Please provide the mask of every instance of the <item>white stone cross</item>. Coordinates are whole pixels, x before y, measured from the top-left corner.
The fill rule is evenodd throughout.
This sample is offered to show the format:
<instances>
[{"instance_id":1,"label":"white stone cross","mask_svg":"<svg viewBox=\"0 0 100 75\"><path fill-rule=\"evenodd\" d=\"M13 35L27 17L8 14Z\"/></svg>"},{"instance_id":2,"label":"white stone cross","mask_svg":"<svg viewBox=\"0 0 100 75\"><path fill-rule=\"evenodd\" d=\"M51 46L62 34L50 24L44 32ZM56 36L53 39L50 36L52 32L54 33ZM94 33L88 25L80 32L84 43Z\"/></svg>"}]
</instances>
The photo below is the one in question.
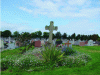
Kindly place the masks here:
<instances>
[{"instance_id":1,"label":"white stone cross","mask_svg":"<svg viewBox=\"0 0 100 75\"><path fill-rule=\"evenodd\" d=\"M49 34L49 38L48 42L51 44L53 44L52 39L53 30L56 30L57 32L58 27L56 25L55 27L53 26L54 22L52 21L50 21L50 26L47 26L46 24L45 29L50 31Z\"/></svg>"}]
</instances>

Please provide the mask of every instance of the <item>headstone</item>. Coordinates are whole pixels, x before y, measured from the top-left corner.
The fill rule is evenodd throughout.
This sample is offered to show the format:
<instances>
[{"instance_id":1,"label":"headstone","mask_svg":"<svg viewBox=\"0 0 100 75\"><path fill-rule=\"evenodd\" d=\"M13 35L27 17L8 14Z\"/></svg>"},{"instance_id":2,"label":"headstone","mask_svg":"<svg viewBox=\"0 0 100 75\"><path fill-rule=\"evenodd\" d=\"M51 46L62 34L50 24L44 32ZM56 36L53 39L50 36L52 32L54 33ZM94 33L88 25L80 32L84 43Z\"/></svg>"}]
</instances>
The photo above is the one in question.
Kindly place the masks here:
<instances>
[{"instance_id":1,"label":"headstone","mask_svg":"<svg viewBox=\"0 0 100 75\"><path fill-rule=\"evenodd\" d=\"M41 41L35 41L35 47L41 47Z\"/></svg>"},{"instance_id":2,"label":"headstone","mask_svg":"<svg viewBox=\"0 0 100 75\"><path fill-rule=\"evenodd\" d=\"M74 44L75 45L79 45L79 42L81 42L80 38L79 40L75 41Z\"/></svg>"},{"instance_id":3,"label":"headstone","mask_svg":"<svg viewBox=\"0 0 100 75\"><path fill-rule=\"evenodd\" d=\"M73 38L72 40L72 44L76 43L75 42Z\"/></svg>"},{"instance_id":4,"label":"headstone","mask_svg":"<svg viewBox=\"0 0 100 75\"><path fill-rule=\"evenodd\" d=\"M68 41L69 42L65 43L66 47L68 47L72 48L72 44Z\"/></svg>"},{"instance_id":5,"label":"headstone","mask_svg":"<svg viewBox=\"0 0 100 75\"><path fill-rule=\"evenodd\" d=\"M85 42L81 42L80 41L79 46L85 46Z\"/></svg>"},{"instance_id":6,"label":"headstone","mask_svg":"<svg viewBox=\"0 0 100 75\"><path fill-rule=\"evenodd\" d=\"M93 40L89 40L87 46L93 46Z\"/></svg>"},{"instance_id":7,"label":"headstone","mask_svg":"<svg viewBox=\"0 0 100 75\"><path fill-rule=\"evenodd\" d=\"M88 41L85 41L85 44L88 44Z\"/></svg>"},{"instance_id":8,"label":"headstone","mask_svg":"<svg viewBox=\"0 0 100 75\"><path fill-rule=\"evenodd\" d=\"M93 44L96 46L100 45L100 42L99 41L95 41Z\"/></svg>"},{"instance_id":9,"label":"headstone","mask_svg":"<svg viewBox=\"0 0 100 75\"><path fill-rule=\"evenodd\" d=\"M9 44L11 42L11 38L9 36Z\"/></svg>"},{"instance_id":10,"label":"headstone","mask_svg":"<svg viewBox=\"0 0 100 75\"><path fill-rule=\"evenodd\" d=\"M55 46L56 43L55 42L57 41L53 40L53 45Z\"/></svg>"},{"instance_id":11,"label":"headstone","mask_svg":"<svg viewBox=\"0 0 100 75\"><path fill-rule=\"evenodd\" d=\"M41 40L41 45L44 45L45 44L44 40Z\"/></svg>"},{"instance_id":12,"label":"headstone","mask_svg":"<svg viewBox=\"0 0 100 75\"><path fill-rule=\"evenodd\" d=\"M67 40L62 40L62 43L67 43Z\"/></svg>"},{"instance_id":13,"label":"headstone","mask_svg":"<svg viewBox=\"0 0 100 75\"><path fill-rule=\"evenodd\" d=\"M50 31L49 34L49 38L48 42L52 45L53 43L52 38L53 30L57 30L58 28L56 25L55 27L53 26L54 22L52 21L50 21L50 26L46 26L45 29Z\"/></svg>"},{"instance_id":14,"label":"headstone","mask_svg":"<svg viewBox=\"0 0 100 75\"><path fill-rule=\"evenodd\" d=\"M15 47L16 47L14 43L9 43L7 49L15 49Z\"/></svg>"}]
</instances>

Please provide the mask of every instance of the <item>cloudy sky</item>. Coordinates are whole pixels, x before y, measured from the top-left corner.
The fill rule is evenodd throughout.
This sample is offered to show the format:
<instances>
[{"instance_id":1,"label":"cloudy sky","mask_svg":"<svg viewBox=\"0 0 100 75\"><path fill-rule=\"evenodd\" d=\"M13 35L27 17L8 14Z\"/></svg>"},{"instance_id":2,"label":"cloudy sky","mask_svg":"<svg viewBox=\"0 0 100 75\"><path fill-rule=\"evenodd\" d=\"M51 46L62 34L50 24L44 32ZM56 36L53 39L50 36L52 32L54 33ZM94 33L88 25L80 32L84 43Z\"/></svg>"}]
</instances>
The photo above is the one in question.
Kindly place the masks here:
<instances>
[{"instance_id":1,"label":"cloudy sky","mask_svg":"<svg viewBox=\"0 0 100 75\"><path fill-rule=\"evenodd\" d=\"M47 30L45 30L45 26L48 25L50 25L50 21L54 21L54 26L58 26L58 30L57 31L53 31L53 33L59 32L60 30L61 34L66 33L69 35L72 35L73 33L80 34L88 35L93 34L98 34L100 37L100 0L1 0L1 31L8 30L12 31L10 32L19 31L20 33L23 32L33 32L41 30L43 32L50 32Z\"/></svg>"}]
</instances>

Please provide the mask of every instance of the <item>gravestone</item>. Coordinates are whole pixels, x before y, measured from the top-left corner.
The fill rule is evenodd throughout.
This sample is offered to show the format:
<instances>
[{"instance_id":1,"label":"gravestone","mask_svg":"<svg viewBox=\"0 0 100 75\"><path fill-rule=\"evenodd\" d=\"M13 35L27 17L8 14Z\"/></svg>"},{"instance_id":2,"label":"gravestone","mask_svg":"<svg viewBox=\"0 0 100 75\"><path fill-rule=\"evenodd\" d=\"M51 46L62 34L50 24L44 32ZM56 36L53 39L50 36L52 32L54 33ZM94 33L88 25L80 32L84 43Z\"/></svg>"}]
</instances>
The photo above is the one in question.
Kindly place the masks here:
<instances>
[{"instance_id":1,"label":"gravestone","mask_svg":"<svg viewBox=\"0 0 100 75\"><path fill-rule=\"evenodd\" d=\"M9 43L7 49L15 49L16 48L15 43Z\"/></svg>"},{"instance_id":2,"label":"gravestone","mask_svg":"<svg viewBox=\"0 0 100 75\"><path fill-rule=\"evenodd\" d=\"M85 46L85 42L83 42L85 41L81 42L80 41L79 46Z\"/></svg>"},{"instance_id":3,"label":"gravestone","mask_svg":"<svg viewBox=\"0 0 100 75\"><path fill-rule=\"evenodd\" d=\"M55 47L55 40L53 40L53 44Z\"/></svg>"},{"instance_id":4,"label":"gravestone","mask_svg":"<svg viewBox=\"0 0 100 75\"><path fill-rule=\"evenodd\" d=\"M41 47L41 41L35 41L35 47Z\"/></svg>"},{"instance_id":5,"label":"gravestone","mask_svg":"<svg viewBox=\"0 0 100 75\"><path fill-rule=\"evenodd\" d=\"M67 40L62 40L62 43L67 43Z\"/></svg>"},{"instance_id":6,"label":"gravestone","mask_svg":"<svg viewBox=\"0 0 100 75\"><path fill-rule=\"evenodd\" d=\"M9 44L11 41L11 37L9 37Z\"/></svg>"},{"instance_id":7,"label":"gravestone","mask_svg":"<svg viewBox=\"0 0 100 75\"><path fill-rule=\"evenodd\" d=\"M100 42L99 41L95 41L93 44L97 46L100 45Z\"/></svg>"},{"instance_id":8,"label":"gravestone","mask_svg":"<svg viewBox=\"0 0 100 75\"><path fill-rule=\"evenodd\" d=\"M87 46L93 46L93 40L89 40Z\"/></svg>"},{"instance_id":9,"label":"gravestone","mask_svg":"<svg viewBox=\"0 0 100 75\"><path fill-rule=\"evenodd\" d=\"M45 44L44 40L41 40L41 45L44 45Z\"/></svg>"},{"instance_id":10,"label":"gravestone","mask_svg":"<svg viewBox=\"0 0 100 75\"><path fill-rule=\"evenodd\" d=\"M49 34L49 38L48 43L52 45L53 45L52 37L53 33L53 30L57 30L58 28L56 25L55 27L53 26L54 22L52 21L50 21L50 26L45 26L45 29L50 31Z\"/></svg>"},{"instance_id":11,"label":"gravestone","mask_svg":"<svg viewBox=\"0 0 100 75\"><path fill-rule=\"evenodd\" d=\"M65 43L66 47L68 47L72 48L72 46L71 42L67 41L69 42Z\"/></svg>"},{"instance_id":12,"label":"gravestone","mask_svg":"<svg viewBox=\"0 0 100 75\"><path fill-rule=\"evenodd\" d=\"M73 38L72 40L72 44L76 43L75 42Z\"/></svg>"},{"instance_id":13,"label":"gravestone","mask_svg":"<svg viewBox=\"0 0 100 75\"><path fill-rule=\"evenodd\" d=\"M79 45L79 42L81 42L80 38L79 40L75 41L74 44L75 45Z\"/></svg>"}]
</instances>

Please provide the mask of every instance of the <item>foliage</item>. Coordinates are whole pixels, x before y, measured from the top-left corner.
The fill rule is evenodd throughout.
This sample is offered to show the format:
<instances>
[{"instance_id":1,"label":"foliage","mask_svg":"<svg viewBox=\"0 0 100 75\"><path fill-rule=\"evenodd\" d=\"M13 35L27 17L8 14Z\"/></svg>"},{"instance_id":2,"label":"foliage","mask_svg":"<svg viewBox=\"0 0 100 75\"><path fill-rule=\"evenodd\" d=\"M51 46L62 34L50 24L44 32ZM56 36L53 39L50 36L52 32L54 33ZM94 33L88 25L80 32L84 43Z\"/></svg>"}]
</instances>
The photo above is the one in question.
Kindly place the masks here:
<instances>
[{"instance_id":1,"label":"foliage","mask_svg":"<svg viewBox=\"0 0 100 75\"><path fill-rule=\"evenodd\" d=\"M100 41L100 37L99 36L98 41Z\"/></svg>"},{"instance_id":2,"label":"foliage","mask_svg":"<svg viewBox=\"0 0 100 75\"><path fill-rule=\"evenodd\" d=\"M11 31L10 30L6 30L2 32L1 35L3 37L7 37L11 36Z\"/></svg>"},{"instance_id":3,"label":"foliage","mask_svg":"<svg viewBox=\"0 0 100 75\"><path fill-rule=\"evenodd\" d=\"M44 59L45 61L45 63L49 63L53 65L53 64L58 63L58 65L61 65L61 61L64 60L62 58L64 54L65 53L61 53L61 49L57 50L57 48L53 46L54 47L48 46L46 47L45 45L44 48L45 46L44 51L41 52L43 53L40 53Z\"/></svg>"},{"instance_id":4,"label":"foliage","mask_svg":"<svg viewBox=\"0 0 100 75\"><path fill-rule=\"evenodd\" d=\"M55 35L56 38L61 39L61 35L62 36L60 32L57 32Z\"/></svg>"},{"instance_id":5,"label":"foliage","mask_svg":"<svg viewBox=\"0 0 100 75\"><path fill-rule=\"evenodd\" d=\"M31 37L30 33L26 32L24 33L23 31L21 34L17 39L17 41L20 41L23 47L24 45L25 47L25 49L22 49L24 53L26 51L26 47L30 42Z\"/></svg>"},{"instance_id":6,"label":"foliage","mask_svg":"<svg viewBox=\"0 0 100 75\"><path fill-rule=\"evenodd\" d=\"M61 41L61 39L57 39L56 41Z\"/></svg>"},{"instance_id":7,"label":"foliage","mask_svg":"<svg viewBox=\"0 0 100 75\"><path fill-rule=\"evenodd\" d=\"M14 37L19 37L20 35L18 31L15 31L13 34Z\"/></svg>"},{"instance_id":8,"label":"foliage","mask_svg":"<svg viewBox=\"0 0 100 75\"><path fill-rule=\"evenodd\" d=\"M62 36L63 39L66 39L67 38L67 34L65 32Z\"/></svg>"},{"instance_id":9,"label":"foliage","mask_svg":"<svg viewBox=\"0 0 100 75\"><path fill-rule=\"evenodd\" d=\"M74 32L71 36L73 40L74 38L75 40L76 35Z\"/></svg>"},{"instance_id":10,"label":"foliage","mask_svg":"<svg viewBox=\"0 0 100 75\"><path fill-rule=\"evenodd\" d=\"M47 39L49 36L49 32L43 32L43 37Z\"/></svg>"},{"instance_id":11,"label":"foliage","mask_svg":"<svg viewBox=\"0 0 100 75\"><path fill-rule=\"evenodd\" d=\"M95 41L99 38L98 34L93 34L91 37L93 41Z\"/></svg>"},{"instance_id":12,"label":"foliage","mask_svg":"<svg viewBox=\"0 0 100 75\"><path fill-rule=\"evenodd\" d=\"M64 47L62 50L65 54L63 55L70 55L76 53L75 49L74 51L73 48L67 47L68 48Z\"/></svg>"},{"instance_id":13,"label":"foliage","mask_svg":"<svg viewBox=\"0 0 100 75\"><path fill-rule=\"evenodd\" d=\"M85 66L87 62L90 62L88 61L92 60L91 56L90 56L87 54L81 53L83 54L80 54L76 56L67 56L67 58L65 58L65 60L63 64L64 65L70 67L78 67Z\"/></svg>"}]
</instances>

